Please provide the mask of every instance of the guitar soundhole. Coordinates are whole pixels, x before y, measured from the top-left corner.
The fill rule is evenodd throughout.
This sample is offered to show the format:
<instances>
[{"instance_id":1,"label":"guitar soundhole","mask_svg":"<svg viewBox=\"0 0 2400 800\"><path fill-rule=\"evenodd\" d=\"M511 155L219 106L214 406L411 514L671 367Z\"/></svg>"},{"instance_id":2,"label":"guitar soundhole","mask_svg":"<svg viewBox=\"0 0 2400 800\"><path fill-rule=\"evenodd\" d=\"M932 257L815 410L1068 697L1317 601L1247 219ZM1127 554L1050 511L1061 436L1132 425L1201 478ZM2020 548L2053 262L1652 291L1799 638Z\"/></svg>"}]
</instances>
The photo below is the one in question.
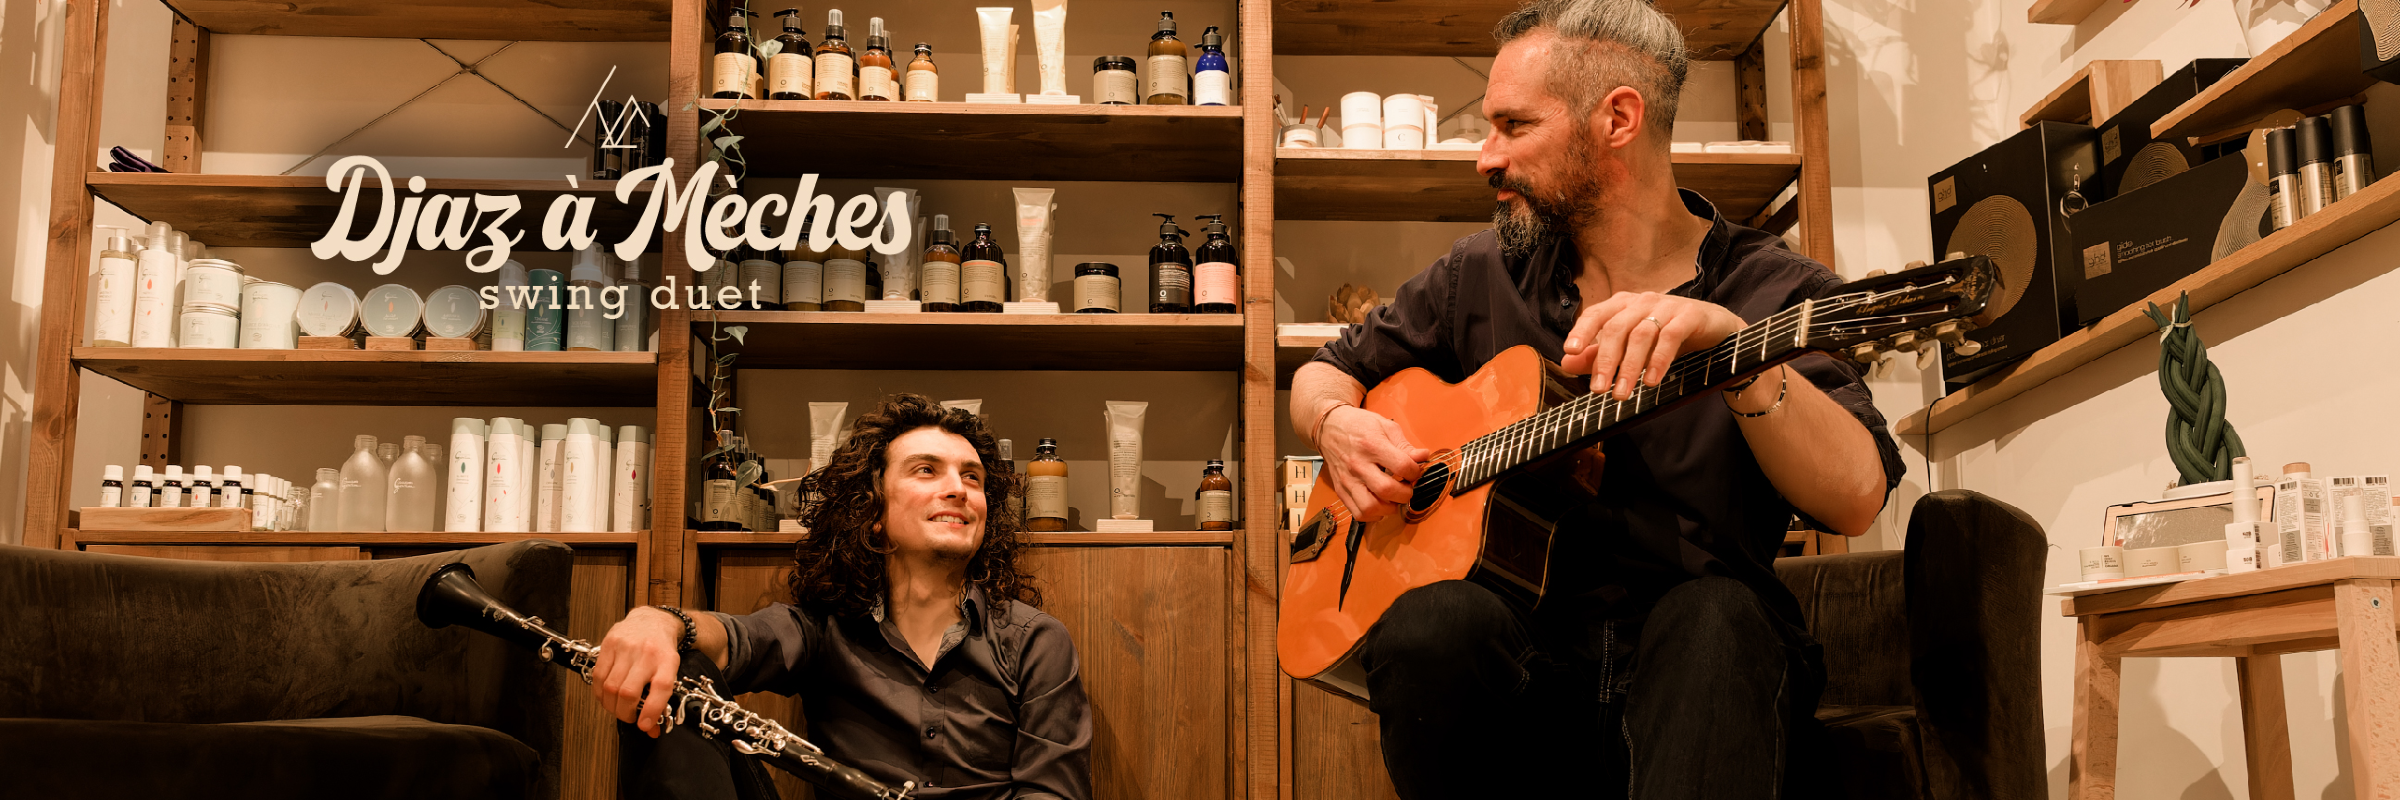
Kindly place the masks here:
<instances>
[{"instance_id":1,"label":"guitar soundhole","mask_svg":"<svg viewBox=\"0 0 2400 800\"><path fill-rule=\"evenodd\" d=\"M1433 509L1447 494L1447 486L1452 475L1449 465L1445 462L1437 460L1426 466L1414 486L1406 517L1412 521L1421 519Z\"/></svg>"}]
</instances>

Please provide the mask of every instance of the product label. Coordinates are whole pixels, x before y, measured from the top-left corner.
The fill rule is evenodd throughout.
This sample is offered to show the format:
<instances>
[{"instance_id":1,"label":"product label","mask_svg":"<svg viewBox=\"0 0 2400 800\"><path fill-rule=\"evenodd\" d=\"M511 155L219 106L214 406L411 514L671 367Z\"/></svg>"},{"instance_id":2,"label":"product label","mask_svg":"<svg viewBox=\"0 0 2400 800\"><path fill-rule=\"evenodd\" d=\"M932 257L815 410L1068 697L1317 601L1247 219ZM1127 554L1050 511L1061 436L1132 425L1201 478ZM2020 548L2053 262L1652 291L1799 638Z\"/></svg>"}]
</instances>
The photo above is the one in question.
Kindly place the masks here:
<instances>
[{"instance_id":1,"label":"product label","mask_svg":"<svg viewBox=\"0 0 2400 800\"><path fill-rule=\"evenodd\" d=\"M893 71L890 67L880 66L863 66L858 69L859 81L859 89L858 93L861 98L871 98L892 99L896 93L893 88Z\"/></svg>"},{"instance_id":2,"label":"product label","mask_svg":"<svg viewBox=\"0 0 2400 800\"><path fill-rule=\"evenodd\" d=\"M122 488L104 486L101 490L100 507L119 507L121 504Z\"/></svg>"},{"instance_id":3,"label":"product label","mask_svg":"<svg viewBox=\"0 0 2400 800\"><path fill-rule=\"evenodd\" d=\"M756 60L746 53L717 53L714 58L712 93L737 92L749 97L753 87L753 79L756 73Z\"/></svg>"},{"instance_id":4,"label":"product label","mask_svg":"<svg viewBox=\"0 0 2400 800\"><path fill-rule=\"evenodd\" d=\"M979 302L1002 303L1006 298L1005 266L1002 262L989 260L971 260L961 263L962 302Z\"/></svg>"},{"instance_id":5,"label":"product label","mask_svg":"<svg viewBox=\"0 0 2400 800\"><path fill-rule=\"evenodd\" d=\"M721 479L706 481L703 504L703 522L721 522L736 521L739 510L736 506L737 498L734 481Z\"/></svg>"},{"instance_id":6,"label":"product label","mask_svg":"<svg viewBox=\"0 0 2400 800\"><path fill-rule=\"evenodd\" d=\"M2103 242L2084 249L2082 255L2084 277L2088 280L2109 274L2113 269L2109 242Z\"/></svg>"},{"instance_id":7,"label":"product label","mask_svg":"<svg viewBox=\"0 0 2400 800\"><path fill-rule=\"evenodd\" d=\"M220 499L219 507L226 508L239 508L241 503L242 494L238 483L228 483L222 487L223 493Z\"/></svg>"},{"instance_id":8,"label":"product label","mask_svg":"<svg viewBox=\"0 0 2400 800\"><path fill-rule=\"evenodd\" d=\"M823 299L823 265L815 262L791 261L784 264L783 277L784 285L782 296L785 303L821 303Z\"/></svg>"},{"instance_id":9,"label":"product label","mask_svg":"<svg viewBox=\"0 0 2400 800\"><path fill-rule=\"evenodd\" d=\"M2110 126L2102 131L2100 138L2103 164L2112 163L2122 155L2122 141L2121 126Z\"/></svg>"},{"instance_id":10,"label":"product label","mask_svg":"<svg viewBox=\"0 0 2400 800\"><path fill-rule=\"evenodd\" d=\"M127 507L141 508L152 507L152 488L137 483L131 490Z\"/></svg>"},{"instance_id":11,"label":"product label","mask_svg":"<svg viewBox=\"0 0 2400 800\"><path fill-rule=\"evenodd\" d=\"M1186 57L1173 55L1155 55L1148 58L1149 96L1168 95L1188 97L1188 76Z\"/></svg>"},{"instance_id":12,"label":"product label","mask_svg":"<svg viewBox=\"0 0 2400 800\"><path fill-rule=\"evenodd\" d=\"M961 302L961 265L955 262L939 261L926 261L921 268L920 295L922 302L956 304Z\"/></svg>"},{"instance_id":13,"label":"product label","mask_svg":"<svg viewBox=\"0 0 2400 800\"><path fill-rule=\"evenodd\" d=\"M1231 522L1233 518L1232 492L1228 490L1208 490L1199 492L1198 521L1202 523L1223 522Z\"/></svg>"},{"instance_id":14,"label":"product label","mask_svg":"<svg viewBox=\"0 0 2400 800\"><path fill-rule=\"evenodd\" d=\"M1955 182L1955 177L1946 177L1934 184L1932 191L1933 213L1940 213L1954 207L1957 202Z\"/></svg>"},{"instance_id":15,"label":"product label","mask_svg":"<svg viewBox=\"0 0 2400 800\"><path fill-rule=\"evenodd\" d=\"M830 259L825 262L824 302L835 302L839 301L862 302L866 299L865 288L865 265L862 261L847 259Z\"/></svg>"},{"instance_id":16,"label":"product label","mask_svg":"<svg viewBox=\"0 0 2400 800\"><path fill-rule=\"evenodd\" d=\"M782 265L770 261L753 259L741 263L741 290L747 297L755 286L758 303L781 305Z\"/></svg>"},{"instance_id":17,"label":"product label","mask_svg":"<svg viewBox=\"0 0 2400 800\"><path fill-rule=\"evenodd\" d=\"M1187 305L1191 304L1192 274L1188 265L1174 263L1153 264L1153 290L1152 299L1154 303L1173 305Z\"/></svg>"},{"instance_id":18,"label":"product label","mask_svg":"<svg viewBox=\"0 0 2400 800\"><path fill-rule=\"evenodd\" d=\"M94 337L95 341L126 345L131 331L133 303L131 287L136 268L133 260L120 258L102 258L95 282L96 299Z\"/></svg>"},{"instance_id":19,"label":"product label","mask_svg":"<svg viewBox=\"0 0 2400 800\"><path fill-rule=\"evenodd\" d=\"M1141 100L1138 94L1137 79L1131 70L1114 69L1096 72L1094 76L1094 94L1098 103L1140 104Z\"/></svg>"},{"instance_id":20,"label":"product label","mask_svg":"<svg viewBox=\"0 0 2400 800\"><path fill-rule=\"evenodd\" d=\"M853 88L854 78L852 57L848 54L830 52L816 54L815 59L815 88L818 95L838 95L850 98L856 98Z\"/></svg>"},{"instance_id":21,"label":"product label","mask_svg":"<svg viewBox=\"0 0 2400 800\"><path fill-rule=\"evenodd\" d=\"M1194 267L1194 302L1200 304L1238 304L1237 266L1229 262L1203 262Z\"/></svg>"},{"instance_id":22,"label":"product label","mask_svg":"<svg viewBox=\"0 0 2400 800\"><path fill-rule=\"evenodd\" d=\"M1068 518L1068 507L1066 499L1066 476L1028 476L1025 492L1026 514L1027 518Z\"/></svg>"},{"instance_id":23,"label":"product label","mask_svg":"<svg viewBox=\"0 0 2400 800\"><path fill-rule=\"evenodd\" d=\"M926 69L912 69L905 74L905 101L934 101L938 99L938 71Z\"/></svg>"},{"instance_id":24,"label":"product label","mask_svg":"<svg viewBox=\"0 0 2400 800\"><path fill-rule=\"evenodd\" d=\"M1198 105L1230 105L1230 72L1222 70L1205 70L1193 74L1193 104Z\"/></svg>"},{"instance_id":25,"label":"product label","mask_svg":"<svg viewBox=\"0 0 2400 800\"><path fill-rule=\"evenodd\" d=\"M1093 309L1120 310L1121 282L1118 278L1102 275L1087 275L1074 278L1075 310Z\"/></svg>"},{"instance_id":26,"label":"product label","mask_svg":"<svg viewBox=\"0 0 2400 800\"><path fill-rule=\"evenodd\" d=\"M780 53L769 58L768 80L770 95L790 93L808 97L813 96L813 64L811 58L794 53Z\"/></svg>"}]
</instances>

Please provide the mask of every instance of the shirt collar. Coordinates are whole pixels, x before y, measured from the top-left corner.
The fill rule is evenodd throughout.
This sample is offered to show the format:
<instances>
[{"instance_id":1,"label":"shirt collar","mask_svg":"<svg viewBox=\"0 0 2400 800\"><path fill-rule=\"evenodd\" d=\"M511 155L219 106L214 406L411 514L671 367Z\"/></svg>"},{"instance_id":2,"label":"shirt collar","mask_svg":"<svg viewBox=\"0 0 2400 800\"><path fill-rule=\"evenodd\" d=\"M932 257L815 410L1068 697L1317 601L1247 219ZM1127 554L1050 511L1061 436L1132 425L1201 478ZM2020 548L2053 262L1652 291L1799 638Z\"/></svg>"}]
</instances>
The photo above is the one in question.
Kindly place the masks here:
<instances>
[{"instance_id":1,"label":"shirt collar","mask_svg":"<svg viewBox=\"0 0 2400 800\"><path fill-rule=\"evenodd\" d=\"M1730 225L1710 201L1691 189L1678 188L1678 195L1685 209L1694 216L1709 220L1710 226L1696 256L1696 274L1694 280L1684 284L1671 293L1685 296L1706 297L1715 289L1730 268L1731 237ZM1547 265L1551 284L1570 298L1575 297L1574 279L1579 271L1580 255L1571 237L1563 236L1533 253L1528 260Z\"/></svg>"},{"instance_id":2,"label":"shirt collar","mask_svg":"<svg viewBox=\"0 0 2400 800\"><path fill-rule=\"evenodd\" d=\"M960 601L961 624L970 632L980 632L983 628L983 612L984 598L978 586L969 581ZM870 617L879 624L887 623L886 603L887 594L876 596L870 610Z\"/></svg>"}]
</instances>

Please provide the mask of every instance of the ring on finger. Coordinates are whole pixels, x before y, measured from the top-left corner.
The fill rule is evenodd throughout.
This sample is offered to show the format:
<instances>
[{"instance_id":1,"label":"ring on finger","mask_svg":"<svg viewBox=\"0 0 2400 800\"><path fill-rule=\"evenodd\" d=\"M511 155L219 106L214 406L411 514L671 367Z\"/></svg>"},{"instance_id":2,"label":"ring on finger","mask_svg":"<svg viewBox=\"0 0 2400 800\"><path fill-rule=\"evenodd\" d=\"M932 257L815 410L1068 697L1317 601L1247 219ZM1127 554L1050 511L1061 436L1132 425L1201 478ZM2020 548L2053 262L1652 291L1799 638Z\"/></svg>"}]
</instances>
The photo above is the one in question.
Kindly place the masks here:
<instances>
[{"instance_id":1,"label":"ring on finger","mask_svg":"<svg viewBox=\"0 0 2400 800\"><path fill-rule=\"evenodd\" d=\"M1663 322L1654 316L1645 317L1645 321L1653 324L1658 327L1659 330L1663 331Z\"/></svg>"}]
</instances>

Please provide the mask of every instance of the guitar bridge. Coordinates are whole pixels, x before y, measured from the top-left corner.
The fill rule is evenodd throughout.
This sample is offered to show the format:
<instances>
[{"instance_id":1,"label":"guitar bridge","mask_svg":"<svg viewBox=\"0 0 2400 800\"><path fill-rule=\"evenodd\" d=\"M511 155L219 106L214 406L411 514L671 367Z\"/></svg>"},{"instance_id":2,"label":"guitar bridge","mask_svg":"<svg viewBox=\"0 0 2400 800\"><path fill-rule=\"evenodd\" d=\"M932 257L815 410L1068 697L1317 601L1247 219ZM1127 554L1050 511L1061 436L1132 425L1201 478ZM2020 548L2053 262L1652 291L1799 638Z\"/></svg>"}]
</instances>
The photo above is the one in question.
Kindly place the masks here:
<instances>
[{"instance_id":1,"label":"guitar bridge","mask_svg":"<svg viewBox=\"0 0 2400 800\"><path fill-rule=\"evenodd\" d=\"M1330 542L1334 524L1329 510L1321 510L1313 516L1295 533L1291 546L1290 562L1297 563L1312 561L1319 557Z\"/></svg>"}]
</instances>

